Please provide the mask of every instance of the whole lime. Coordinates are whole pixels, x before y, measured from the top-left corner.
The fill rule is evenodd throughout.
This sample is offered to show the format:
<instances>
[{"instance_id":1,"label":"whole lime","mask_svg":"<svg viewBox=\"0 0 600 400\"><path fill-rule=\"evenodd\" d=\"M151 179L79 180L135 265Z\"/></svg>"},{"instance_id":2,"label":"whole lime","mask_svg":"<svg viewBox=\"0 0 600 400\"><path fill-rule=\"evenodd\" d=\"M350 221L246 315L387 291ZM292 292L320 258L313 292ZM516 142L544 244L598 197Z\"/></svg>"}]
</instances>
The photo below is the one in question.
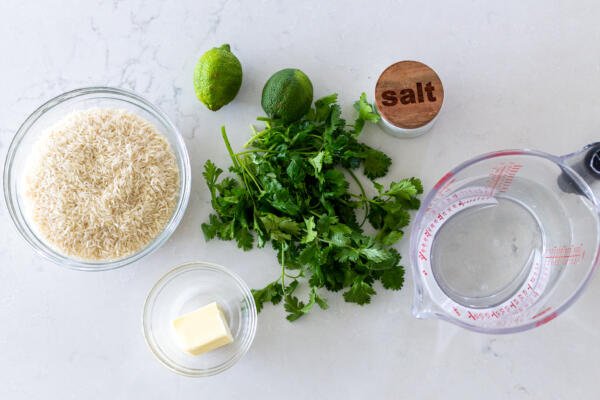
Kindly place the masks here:
<instances>
[{"instance_id":1,"label":"whole lime","mask_svg":"<svg viewBox=\"0 0 600 400\"><path fill-rule=\"evenodd\" d=\"M272 75L266 83L263 89L261 105L266 114L271 118L275 119L279 119L287 123L295 121L307 114L310 109L313 98L313 87L311 81L305 73L298 69L287 68L279 71Z\"/></svg>"},{"instance_id":2,"label":"whole lime","mask_svg":"<svg viewBox=\"0 0 600 400\"><path fill-rule=\"evenodd\" d=\"M197 98L211 110L216 111L233 100L237 94L241 86L242 80L242 69L241 64L237 57L232 53L228 44L225 44L220 47L211 49L204 53L197 62L194 72L194 86Z\"/></svg>"}]
</instances>

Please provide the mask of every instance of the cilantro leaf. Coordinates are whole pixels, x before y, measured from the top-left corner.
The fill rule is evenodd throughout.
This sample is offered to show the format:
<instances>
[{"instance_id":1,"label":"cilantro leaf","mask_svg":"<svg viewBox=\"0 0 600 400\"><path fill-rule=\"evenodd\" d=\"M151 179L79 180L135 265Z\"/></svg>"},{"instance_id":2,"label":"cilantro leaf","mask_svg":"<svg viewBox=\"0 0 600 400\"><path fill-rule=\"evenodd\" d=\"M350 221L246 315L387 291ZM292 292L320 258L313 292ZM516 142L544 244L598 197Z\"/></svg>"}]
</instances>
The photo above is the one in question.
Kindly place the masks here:
<instances>
[{"instance_id":1,"label":"cilantro leaf","mask_svg":"<svg viewBox=\"0 0 600 400\"><path fill-rule=\"evenodd\" d=\"M386 270L397 267L401 259L401 257L397 250L393 248L387 249L388 256L384 259L382 261L376 262L369 264L370 269L373 271L379 271Z\"/></svg>"},{"instance_id":2,"label":"cilantro leaf","mask_svg":"<svg viewBox=\"0 0 600 400\"><path fill-rule=\"evenodd\" d=\"M254 240L254 238L251 232L247 229L241 229L235 232L235 237L238 247L244 250L245 251L252 249Z\"/></svg>"},{"instance_id":3,"label":"cilantro leaf","mask_svg":"<svg viewBox=\"0 0 600 400\"><path fill-rule=\"evenodd\" d=\"M281 241L291 240L292 235L298 235L300 232L300 227L298 223L289 218L282 218L270 213L264 213L259 219L272 240Z\"/></svg>"},{"instance_id":4,"label":"cilantro leaf","mask_svg":"<svg viewBox=\"0 0 600 400\"><path fill-rule=\"evenodd\" d=\"M386 194L390 196L400 197L405 199L409 199L417 194L417 188L410 179L404 179L397 182L392 182L389 189Z\"/></svg>"},{"instance_id":5,"label":"cilantro leaf","mask_svg":"<svg viewBox=\"0 0 600 400\"><path fill-rule=\"evenodd\" d=\"M300 207L290 193L289 189L284 187L276 178L270 175L266 175L263 180L264 191L262 193L262 197L273 207L278 210L291 215L297 215L300 211Z\"/></svg>"},{"instance_id":6,"label":"cilantro leaf","mask_svg":"<svg viewBox=\"0 0 600 400\"><path fill-rule=\"evenodd\" d=\"M359 250L360 254L366 257L370 261L376 263L380 263L385 261L391 258L393 256L386 250L381 248L373 247L368 247Z\"/></svg>"},{"instance_id":7,"label":"cilantro leaf","mask_svg":"<svg viewBox=\"0 0 600 400\"><path fill-rule=\"evenodd\" d=\"M340 171L335 169L330 169L323 174L323 184L322 188L323 192L323 196L327 198L333 197L337 198L344 195L347 191L349 185L345 178L344 174Z\"/></svg>"},{"instance_id":8,"label":"cilantro leaf","mask_svg":"<svg viewBox=\"0 0 600 400\"><path fill-rule=\"evenodd\" d=\"M344 247L339 251L338 255L339 261L344 262L356 262L359 258L360 254L358 250L354 248Z\"/></svg>"},{"instance_id":9,"label":"cilantro leaf","mask_svg":"<svg viewBox=\"0 0 600 400\"><path fill-rule=\"evenodd\" d=\"M404 269L401 267L394 267L396 268L391 268L384 271L381 277L381 281L384 288L392 290L398 290L402 288L404 281Z\"/></svg>"},{"instance_id":10,"label":"cilantro leaf","mask_svg":"<svg viewBox=\"0 0 600 400\"><path fill-rule=\"evenodd\" d=\"M380 120L380 116L372 105L368 103L365 93L362 93L359 100L354 103L354 108L358 111L358 115L354 125L354 130L356 136L361 132L364 127L366 121L376 123Z\"/></svg>"},{"instance_id":11,"label":"cilantro leaf","mask_svg":"<svg viewBox=\"0 0 600 400\"><path fill-rule=\"evenodd\" d=\"M264 303L270 302L275 305L279 303L283 297L283 290L280 281L276 281L271 283L262 289L258 290L252 288L252 292L256 305L258 313L263 309Z\"/></svg>"},{"instance_id":12,"label":"cilantro leaf","mask_svg":"<svg viewBox=\"0 0 600 400\"><path fill-rule=\"evenodd\" d=\"M315 103L315 121L325 121L330 111L330 106L337 103L337 94L333 94L328 96L327 96L317 100Z\"/></svg>"},{"instance_id":13,"label":"cilantro leaf","mask_svg":"<svg viewBox=\"0 0 600 400\"><path fill-rule=\"evenodd\" d=\"M385 176L388 172L392 161L391 158L384 153L378 150L372 148L368 148L365 152L364 165L364 172L367 177L371 179L376 179Z\"/></svg>"},{"instance_id":14,"label":"cilantro leaf","mask_svg":"<svg viewBox=\"0 0 600 400\"><path fill-rule=\"evenodd\" d=\"M317 236L317 231L315 230L315 226L314 217L312 216L309 218L304 220L306 228L306 233L303 238L302 237L301 243L309 243L315 240Z\"/></svg>"},{"instance_id":15,"label":"cilantro leaf","mask_svg":"<svg viewBox=\"0 0 600 400\"><path fill-rule=\"evenodd\" d=\"M303 163L300 157L293 157L286 169L286 172L290 179L293 183L298 184L304 180L305 175L305 171L303 167Z\"/></svg>"},{"instance_id":16,"label":"cilantro leaf","mask_svg":"<svg viewBox=\"0 0 600 400\"><path fill-rule=\"evenodd\" d=\"M319 245L316 243L311 243L311 244L303 248L299 256L299 261L305 265L316 266L320 264L321 251Z\"/></svg>"},{"instance_id":17,"label":"cilantro leaf","mask_svg":"<svg viewBox=\"0 0 600 400\"><path fill-rule=\"evenodd\" d=\"M410 182L413 184L417 191L417 194L422 194L423 192L423 186L421 180L417 178L411 177L413 178L409 178Z\"/></svg>"},{"instance_id":18,"label":"cilantro leaf","mask_svg":"<svg viewBox=\"0 0 600 400\"><path fill-rule=\"evenodd\" d=\"M370 303L371 297L372 295L376 294L376 293L372 286L359 279L353 283L351 287L348 291L343 294L344 299L348 302L355 303L361 305Z\"/></svg>"},{"instance_id":19,"label":"cilantro leaf","mask_svg":"<svg viewBox=\"0 0 600 400\"><path fill-rule=\"evenodd\" d=\"M327 301L327 300L319 295L314 287L313 287L310 294L310 301L315 303L323 310L325 310L329 308Z\"/></svg>"},{"instance_id":20,"label":"cilantro leaf","mask_svg":"<svg viewBox=\"0 0 600 400\"><path fill-rule=\"evenodd\" d=\"M215 165L211 160L207 160L204 165L204 169L203 176L214 198L214 189L217 181L220 175L222 174L223 170Z\"/></svg>"},{"instance_id":21,"label":"cilantro leaf","mask_svg":"<svg viewBox=\"0 0 600 400\"><path fill-rule=\"evenodd\" d=\"M287 319L291 322L296 320L305 314L304 308L307 306L295 296L286 296L284 303L284 309L288 312Z\"/></svg>"},{"instance_id":22,"label":"cilantro leaf","mask_svg":"<svg viewBox=\"0 0 600 400\"><path fill-rule=\"evenodd\" d=\"M399 230L397 231L391 231L388 233L382 236L382 240L381 241L384 245L388 246L392 246L400 240L401 240L403 236L403 232Z\"/></svg>"},{"instance_id":23,"label":"cilantro leaf","mask_svg":"<svg viewBox=\"0 0 600 400\"><path fill-rule=\"evenodd\" d=\"M350 242L350 234L352 233L352 229L347 226L343 224L335 224L330 227L330 235L329 239L332 246L340 247L347 246Z\"/></svg>"},{"instance_id":24,"label":"cilantro leaf","mask_svg":"<svg viewBox=\"0 0 600 400\"><path fill-rule=\"evenodd\" d=\"M221 223L219 220L218 216L214 214L209 214L209 223L202 223L201 227L206 241L216 238L220 229Z\"/></svg>"},{"instance_id":25,"label":"cilantro leaf","mask_svg":"<svg viewBox=\"0 0 600 400\"><path fill-rule=\"evenodd\" d=\"M322 151L321 151L314 157L309 160L310 164L314 167L315 175L319 175L321 173L323 164L323 159L325 155L326 154Z\"/></svg>"},{"instance_id":26,"label":"cilantro leaf","mask_svg":"<svg viewBox=\"0 0 600 400\"><path fill-rule=\"evenodd\" d=\"M314 288L319 288L325 286L326 283L325 278L326 278L321 264L314 264L316 265L312 265L312 274L309 279L309 285Z\"/></svg>"},{"instance_id":27,"label":"cilantro leaf","mask_svg":"<svg viewBox=\"0 0 600 400\"><path fill-rule=\"evenodd\" d=\"M298 319L304 315L310 312L314 305L317 304L320 308L324 310L328 308L327 301L317 293L316 289L313 287L310 292L309 296L309 300L306 304L298 299L296 296L289 295L285 297L284 308L288 313L286 317L290 322L294 321Z\"/></svg>"}]
</instances>

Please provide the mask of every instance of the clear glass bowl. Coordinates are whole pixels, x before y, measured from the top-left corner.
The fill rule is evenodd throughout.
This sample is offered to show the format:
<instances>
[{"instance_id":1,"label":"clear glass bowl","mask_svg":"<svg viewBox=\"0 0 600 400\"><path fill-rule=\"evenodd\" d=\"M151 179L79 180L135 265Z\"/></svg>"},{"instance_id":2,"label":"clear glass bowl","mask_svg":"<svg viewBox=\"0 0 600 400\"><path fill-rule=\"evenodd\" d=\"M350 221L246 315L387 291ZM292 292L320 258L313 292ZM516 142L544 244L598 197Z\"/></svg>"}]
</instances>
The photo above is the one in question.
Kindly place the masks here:
<instances>
[{"instance_id":1,"label":"clear glass bowl","mask_svg":"<svg viewBox=\"0 0 600 400\"><path fill-rule=\"evenodd\" d=\"M174 268L159 280L150 291L145 303L142 319L143 330L147 344L158 360L174 372L191 377L200 377L213 375L224 371L232 366L248 351L255 336L257 320L257 312L254 300L249 288L238 276L221 266L204 262L192 262ZM212 302L217 302L226 316L233 338L233 343L197 356L188 355L178 346L171 322L176 318Z\"/></svg>"},{"instance_id":2,"label":"clear glass bowl","mask_svg":"<svg viewBox=\"0 0 600 400\"><path fill-rule=\"evenodd\" d=\"M183 138L176 127L161 110L133 92L109 87L88 87L67 92L48 101L32 113L19 128L9 147L4 168L4 196L9 213L18 231L37 253L59 265L79 270L94 271L114 269L131 263L147 255L162 245L174 231L182 219L190 196L191 170L189 158ZM180 175L180 188L178 201L174 213L160 234L145 247L135 253L120 259L104 261L85 261L65 256L45 243L36 233L24 213L22 191L22 176L27 158L35 142L44 131L73 110L92 108L92 107L117 108L129 110L150 122L163 134L170 144L176 157Z\"/></svg>"}]
</instances>

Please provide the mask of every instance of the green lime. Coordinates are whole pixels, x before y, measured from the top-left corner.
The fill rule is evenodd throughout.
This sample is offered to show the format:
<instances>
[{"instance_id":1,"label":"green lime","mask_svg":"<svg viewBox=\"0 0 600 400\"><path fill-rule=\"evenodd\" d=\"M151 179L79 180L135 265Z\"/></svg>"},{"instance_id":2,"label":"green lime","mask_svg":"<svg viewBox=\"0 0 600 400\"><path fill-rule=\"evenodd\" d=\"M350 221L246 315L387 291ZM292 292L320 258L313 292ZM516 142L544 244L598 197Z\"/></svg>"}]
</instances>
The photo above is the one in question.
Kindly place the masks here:
<instances>
[{"instance_id":1,"label":"green lime","mask_svg":"<svg viewBox=\"0 0 600 400\"><path fill-rule=\"evenodd\" d=\"M233 100L239 91L242 81L242 69L241 64L237 57L231 52L229 44L225 44L220 47L210 49L201 56L196 65L194 72L194 86L197 97L203 103L212 111L216 111Z\"/></svg>"},{"instance_id":2,"label":"green lime","mask_svg":"<svg viewBox=\"0 0 600 400\"><path fill-rule=\"evenodd\" d=\"M298 120L310 110L313 98L313 86L308 76L298 69L283 69L272 75L266 83L262 92L262 99L261 104L263 109L270 118L279 119L287 123Z\"/></svg>"}]
</instances>

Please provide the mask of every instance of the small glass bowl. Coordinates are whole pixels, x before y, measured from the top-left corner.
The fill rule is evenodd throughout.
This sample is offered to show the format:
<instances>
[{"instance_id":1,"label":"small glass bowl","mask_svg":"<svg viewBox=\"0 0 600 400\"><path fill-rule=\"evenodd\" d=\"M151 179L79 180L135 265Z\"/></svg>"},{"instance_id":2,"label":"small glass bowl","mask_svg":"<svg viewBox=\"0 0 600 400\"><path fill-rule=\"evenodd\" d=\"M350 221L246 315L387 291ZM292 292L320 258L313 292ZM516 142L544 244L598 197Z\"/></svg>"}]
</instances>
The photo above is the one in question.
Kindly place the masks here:
<instances>
[{"instance_id":1,"label":"small glass bowl","mask_svg":"<svg viewBox=\"0 0 600 400\"><path fill-rule=\"evenodd\" d=\"M144 307L142 319L143 330L146 342L157 359L168 368L179 374L191 377L202 377L214 375L224 371L234 365L249 349L256 333L257 313L254 299L248 286L235 274L221 266L205 262L191 262L175 268L162 277L149 292ZM189 355L179 347L171 322L178 317L210 303L215 301L224 312L233 337L233 343L197 356Z\"/></svg>"},{"instance_id":2,"label":"small glass bowl","mask_svg":"<svg viewBox=\"0 0 600 400\"><path fill-rule=\"evenodd\" d=\"M4 168L4 196L9 213L19 232L37 253L59 265L79 270L98 271L113 269L129 264L147 255L162 245L174 231L182 219L190 196L191 172L189 157L183 138L175 126L162 111L135 93L121 89L106 87L88 87L67 92L48 101L32 113L19 128L9 147ZM168 140L176 157L180 176L180 184L179 197L173 214L161 233L147 245L137 252L120 259L112 260L92 261L82 260L66 256L50 246L38 235L25 214L22 193L22 177L28 157L34 144L44 131L74 110L86 109L95 107L125 109L138 115L154 125L161 134Z\"/></svg>"}]
</instances>

